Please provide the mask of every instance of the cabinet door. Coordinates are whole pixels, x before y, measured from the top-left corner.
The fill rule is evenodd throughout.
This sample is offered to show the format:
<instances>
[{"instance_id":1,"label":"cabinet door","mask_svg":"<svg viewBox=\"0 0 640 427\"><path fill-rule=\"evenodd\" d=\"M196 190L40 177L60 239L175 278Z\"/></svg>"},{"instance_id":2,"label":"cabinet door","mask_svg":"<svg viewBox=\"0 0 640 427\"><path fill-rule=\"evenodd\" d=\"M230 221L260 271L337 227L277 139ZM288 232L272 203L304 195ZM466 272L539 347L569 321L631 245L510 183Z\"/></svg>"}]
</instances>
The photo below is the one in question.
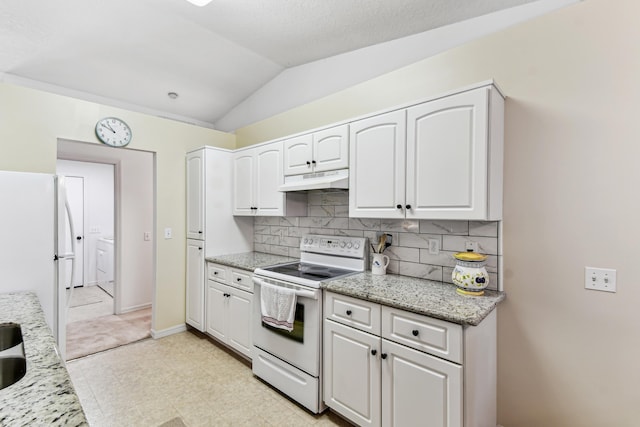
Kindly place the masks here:
<instances>
[{"instance_id":1,"label":"cabinet door","mask_svg":"<svg viewBox=\"0 0 640 427\"><path fill-rule=\"evenodd\" d=\"M283 182L283 170L282 163L283 155L282 142L278 142L259 147L255 149L256 176L256 193L256 204L253 206L257 207L256 214L264 216L284 216L284 193L277 190Z\"/></svg>"},{"instance_id":2,"label":"cabinet door","mask_svg":"<svg viewBox=\"0 0 640 427\"><path fill-rule=\"evenodd\" d=\"M382 353L385 358L382 362L382 426L407 426L422 425L432 427L462 427L463 417L462 367L461 366L383 339L382 344Z\"/></svg>"},{"instance_id":3,"label":"cabinet door","mask_svg":"<svg viewBox=\"0 0 640 427\"><path fill-rule=\"evenodd\" d=\"M228 321L227 298L229 287L209 279L207 286L207 302L206 309L207 313L206 320L206 332L216 338L223 342L227 342L228 332Z\"/></svg>"},{"instance_id":4,"label":"cabinet door","mask_svg":"<svg viewBox=\"0 0 640 427\"><path fill-rule=\"evenodd\" d=\"M309 173L312 171L313 150L312 138L312 134L308 134L288 139L284 141L284 176Z\"/></svg>"},{"instance_id":5,"label":"cabinet door","mask_svg":"<svg viewBox=\"0 0 640 427\"><path fill-rule=\"evenodd\" d=\"M325 319L324 338L324 401L333 410L359 426L380 426L381 411L380 406L380 338Z\"/></svg>"},{"instance_id":6,"label":"cabinet door","mask_svg":"<svg viewBox=\"0 0 640 427\"><path fill-rule=\"evenodd\" d=\"M482 88L433 101L408 109L407 152L407 180L406 203L412 207L407 210L406 218L469 219L484 219L487 214L487 191L488 99L489 89Z\"/></svg>"},{"instance_id":7,"label":"cabinet door","mask_svg":"<svg viewBox=\"0 0 640 427\"><path fill-rule=\"evenodd\" d=\"M230 288L227 299L228 305L228 344L239 352L250 358L252 345L251 332L251 327L252 303L253 295L247 292Z\"/></svg>"},{"instance_id":8,"label":"cabinet door","mask_svg":"<svg viewBox=\"0 0 640 427\"><path fill-rule=\"evenodd\" d=\"M252 150L245 150L234 155L233 160L233 215L255 215L254 202L254 167L254 154Z\"/></svg>"},{"instance_id":9,"label":"cabinet door","mask_svg":"<svg viewBox=\"0 0 640 427\"><path fill-rule=\"evenodd\" d=\"M350 125L350 139L349 216L364 218L405 218L405 155L406 133L405 110L380 115L355 122Z\"/></svg>"},{"instance_id":10,"label":"cabinet door","mask_svg":"<svg viewBox=\"0 0 640 427\"><path fill-rule=\"evenodd\" d=\"M195 240L187 240L186 273L187 273L186 282L186 323L201 331L205 330L204 308L205 304L205 294L204 290L205 284L205 280L204 251L203 246L204 242Z\"/></svg>"},{"instance_id":11,"label":"cabinet door","mask_svg":"<svg viewBox=\"0 0 640 427\"><path fill-rule=\"evenodd\" d=\"M313 133L313 158L312 163L314 167L314 172L331 170L344 169L349 167L349 125L340 125L332 128Z\"/></svg>"},{"instance_id":12,"label":"cabinet door","mask_svg":"<svg viewBox=\"0 0 640 427\"><path fill-rule=\"evenodd\" d=\"M189 153L186 160L186 175L187 221L187 228L186 233L188 239L203 239L204 233L204 220L205 216L204 207L204 153L202 149L197 152Z\"/></svg>"}]
</instances>

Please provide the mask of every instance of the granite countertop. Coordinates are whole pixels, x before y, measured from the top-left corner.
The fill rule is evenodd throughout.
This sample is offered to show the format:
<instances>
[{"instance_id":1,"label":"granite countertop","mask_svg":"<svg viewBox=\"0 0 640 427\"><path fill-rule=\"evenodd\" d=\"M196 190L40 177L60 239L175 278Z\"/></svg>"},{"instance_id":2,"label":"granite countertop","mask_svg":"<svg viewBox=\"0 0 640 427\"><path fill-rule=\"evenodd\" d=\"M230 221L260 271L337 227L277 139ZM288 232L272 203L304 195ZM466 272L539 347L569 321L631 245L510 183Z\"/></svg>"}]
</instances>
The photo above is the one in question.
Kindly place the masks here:
<instances>
[{"instance_id":1,"label":"granite countertop","mask_svg":"<svg viewBox=\"0 0 640 427\"><path fill-rule=\"evenodd\" d=\"M296 261L299 259L282 256L258 252L248 252L243 253L206 257L205 260L207 261L231 267L252 271L258 268L290 262Z\"/></svg>"},{"instance_id":2,"label":"granite countertop","mask_svg":"<svg viewBox=\"0 0 640 427\"><path fill-rule=\"evenodd\" d=\"M457 293L455 285L399 275L373 275L369 272L365 272L339 279L329 281L323 284L323 288L330 291L402 309L459 324L477 326L505 297L505 293L487 290L483 296L464 296Z\"/></svg>"},{"instance_id":3,"label":"granite countertop","mask_svg":"<svg viewBox=\"0 0 640 427\"><path fill-rule=\"evenodd\" d=\"M37 296L31 292L0 294L0 323L13 322L21 325L27 364L27 371L24 377L16 383L0 391L0 426L88 426L87 421L67 371L58 354L54 338L46 322Z\"/></svg>"}]
</instances>

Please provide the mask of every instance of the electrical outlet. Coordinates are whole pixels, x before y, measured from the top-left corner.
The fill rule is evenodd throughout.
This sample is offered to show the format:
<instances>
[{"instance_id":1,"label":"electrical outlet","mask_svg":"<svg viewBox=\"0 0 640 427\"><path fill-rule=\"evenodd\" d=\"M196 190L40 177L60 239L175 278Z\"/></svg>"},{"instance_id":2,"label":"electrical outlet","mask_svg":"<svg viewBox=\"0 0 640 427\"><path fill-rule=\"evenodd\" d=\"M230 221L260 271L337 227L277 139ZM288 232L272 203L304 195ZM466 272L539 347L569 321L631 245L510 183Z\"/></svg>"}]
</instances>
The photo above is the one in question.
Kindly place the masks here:
<instances>
[{"instance_id":1,"label":"electrical outlet","mask_svg":"<svg viewBox=\"0 0 640 427\"><path fill-rule=\"evenodd\" d=\"M172 237L172 229L170 228L165 228L164 233L164 238L167 239L171 239Z\"/></svg>"},{"instance_id":2,"label":"electrical outlet","mask_svg":"<svg viewBox=\"0 0 640 427\"><path fill-rule=\"evenodd\" d=\"M465 250L468 251L478 252L479 250L478 242L472 241L466 241L465 244Z\"/></svg>"},{"instance_id":3,"label":"electrical outlet","mask_svg":"<svg viewBox=\"0 0 640 427\"><path fill-rule=\"evenodd\" d=\"M585 267L585 288L587 289L611 292L615 293L617 289L616 270L612 269L606 269L589 267Z\"/></svg>"},{"instance_id":4,"label":"electrical outlet","mask_svg":"<svg viewBox=\"0 0 640 427\"><path fill-rule=\"evenodd\" d=\"M429 254L434 255L438 255L440 250L440 241L437 239L428 239L428 248Z\"/></svg>"}]
</instances>

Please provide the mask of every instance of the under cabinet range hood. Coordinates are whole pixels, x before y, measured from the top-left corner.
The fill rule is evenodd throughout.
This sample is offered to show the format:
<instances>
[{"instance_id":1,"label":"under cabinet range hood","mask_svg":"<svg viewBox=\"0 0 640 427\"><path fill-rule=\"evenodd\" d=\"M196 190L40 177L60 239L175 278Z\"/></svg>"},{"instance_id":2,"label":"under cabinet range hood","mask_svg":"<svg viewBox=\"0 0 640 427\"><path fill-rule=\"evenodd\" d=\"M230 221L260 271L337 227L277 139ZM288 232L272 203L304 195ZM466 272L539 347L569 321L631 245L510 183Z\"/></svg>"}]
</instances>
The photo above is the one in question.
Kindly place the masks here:
<instances>
[{"instance_id":1,"label":"under cabinet range hood","mask_svg":"<svg viewBox=\"0 0 640 427\"><path fill-rule=\"evenodd\" d=\"M342 169L340 170L312 173L300 175L286 176L283 185L280 186L278 190L282 192L301 191L323 189L349 189L349 173L348 169Z\"/></svg>"}]
</instances>

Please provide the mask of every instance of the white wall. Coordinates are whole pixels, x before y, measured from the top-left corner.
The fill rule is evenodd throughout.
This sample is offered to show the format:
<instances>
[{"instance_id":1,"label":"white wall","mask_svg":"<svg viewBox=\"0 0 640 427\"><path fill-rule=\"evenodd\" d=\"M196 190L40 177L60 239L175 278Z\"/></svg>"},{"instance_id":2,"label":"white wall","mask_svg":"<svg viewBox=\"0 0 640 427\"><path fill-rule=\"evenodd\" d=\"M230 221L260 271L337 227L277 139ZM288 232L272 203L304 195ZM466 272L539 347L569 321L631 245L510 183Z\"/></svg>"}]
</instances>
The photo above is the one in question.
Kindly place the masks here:
<instances>
[{"instance_id":1,"label":"white wall","mask_svg":"<svg viewBox=\"0 0 640 427\"><path fill-rule=\"evenodd\" d=\"M96 262L97 258L96 247L97 242L100 237L114 237L114 165L64 160L58 160L56 170L57 175L76 176L84 178L84 230L82 230L84 255L84 285L97 285L97 273ZM98 232L91 232L97 228Z\"/></svg>"}]
</instances>

